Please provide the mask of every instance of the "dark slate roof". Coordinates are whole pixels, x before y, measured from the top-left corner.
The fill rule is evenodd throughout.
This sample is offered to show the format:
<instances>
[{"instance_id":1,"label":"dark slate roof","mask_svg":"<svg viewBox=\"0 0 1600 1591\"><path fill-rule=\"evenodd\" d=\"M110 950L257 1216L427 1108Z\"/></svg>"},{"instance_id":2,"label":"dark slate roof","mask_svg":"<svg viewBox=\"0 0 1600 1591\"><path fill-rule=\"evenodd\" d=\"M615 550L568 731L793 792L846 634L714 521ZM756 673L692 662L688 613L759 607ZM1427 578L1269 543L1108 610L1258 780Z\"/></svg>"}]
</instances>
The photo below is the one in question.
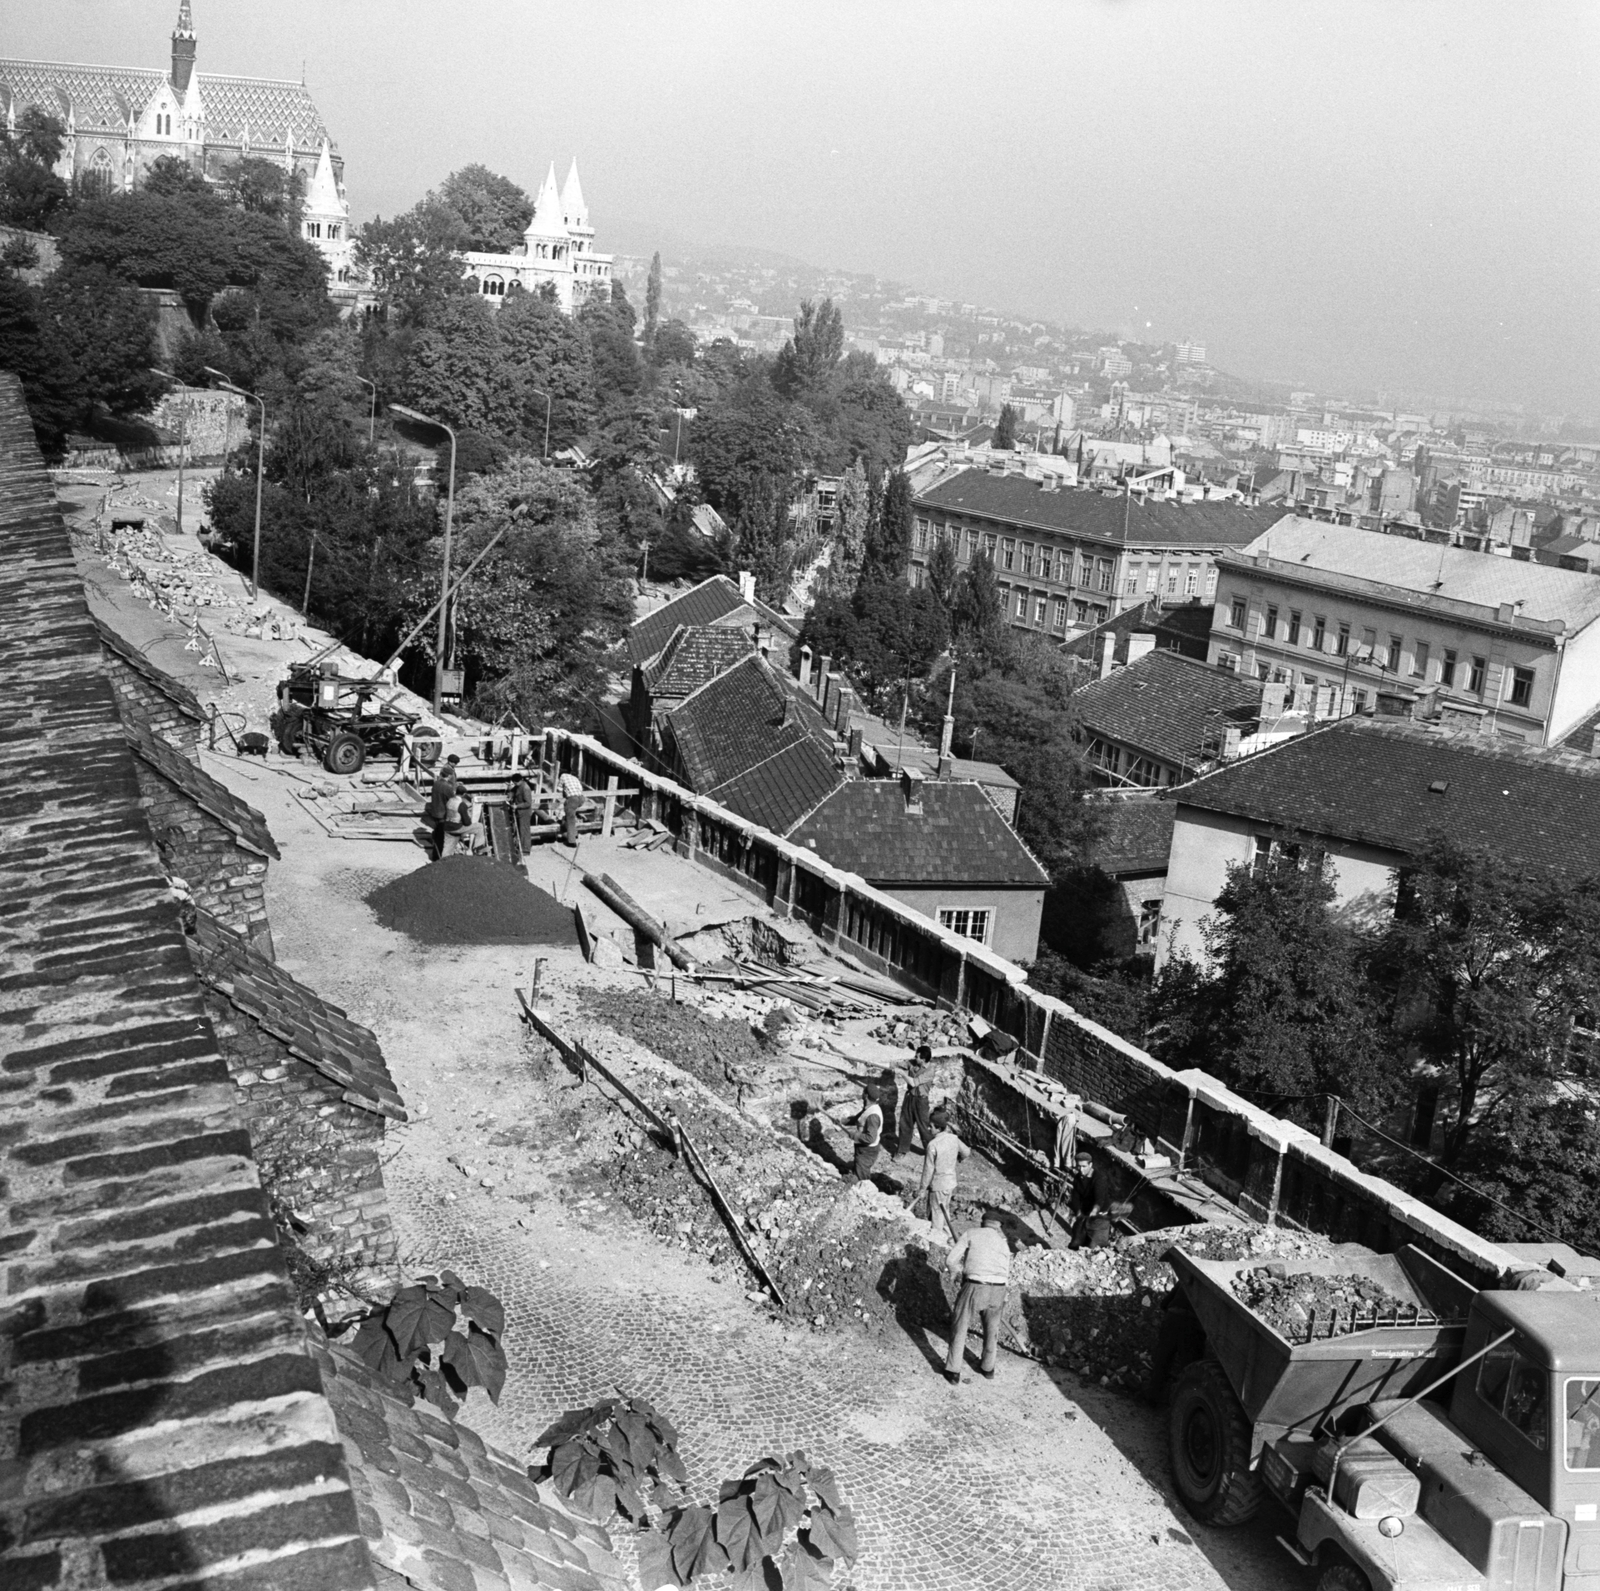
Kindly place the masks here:
<instances>
[{"instance_id":1,"label":"dark slate roof","mask_svg":"<svg viewBox=\"0 0 1600 1591\"><path fill-rule=\"evenodd\" d=\"M1284 516L1276 508L1250 508L1231 502L1142 501L1123 492L1105 493L1082 487L1045 491L1040 482L1021 475L998 475L974 467L947 478L916 497L916 505L1000 521L1025 529L1060 532L1120 545L1174 547L1243 547Z\"/></svg>"},{"instance_id":2,"label":"dark slate roof","mask_svg":"<svg viewBox=\"0 0 1600 1591\"><path fill-rule=\"evenodd\" d=\"M748 631L738 626L680 626L663 650L642 668L645 685L653 697L684 697L756 651L756 644Z\"/></svg>"},{"instance_id":3,"label":"dark slate roof","mask_svg":"<svg viewBox=\"0 0 1600 1591\"><path fill-rule=\"evenodd\" d=\"M601 1591L626 1579L603 1530L562 1510L540 1492L521 1465L458 1421L447 1420L429 1404L405 1402L379 1382L352 1351L330 1344L318 1353L328 1397L339 1423L362 1527L376 1563L422 1591Z\"/></svg>"},{"instance_id":4,"label":"dark slate roof","mask_svg":"<svg viewBox=\"0 0 1600 1591\"><path fill-rule=\"evenodd\" d=\"M1101 640L1107 634L1115 635L1114 658L1124 664L1128 658L1128 636L1132 634L1154 634L1159 649L1176 651L1203 661L1208 651L1214 604L1196 601L1165 605L1158 599L1150 599L1066 640L1060 647L1062 654L1098 663Z\"/></svg>"},{"instance_id":5,"label":"dark slate roof","mask_svg":"<svg viewBox=\"0 0 1600 1591\"><path fill-rule=\"evenodd\" d=\"M753 655L694 692L667 714L667 725L690 787L760 825L782 834L839 783L844 775L835 767L834 738L827 722L796 680Z\"/></svg>"},{"instance_id":6,"label":"dark slate roof","mask_svg":"<svg viewBox=\"0 0 1600 1591\"><path fill-rule=\"evenodd\" d=\"M1262 690L1259 682L1172 652L1157 650L1076 690L1071 701L1079 730L1113 740L1181 769L1196 769L1219 753L1222 728L1255 722Z\"/></svg>"},{"instance_id":7,"label":"dark slate roof","mask_svg":"<svg viewBox=\"0 0 1600 1591\"><path fill-rule=\"evenodd\" d=\"M0 1212L0 1474L0 1585L12 1588L205 1584L217 1591L261 1591L265 1580L250 1554L272 1552L273 1587L293 1591L355 1591L374 1583L339 1440L251 1156L250 1139L189 962L177 910L141 805L135 766L59 512L13 375L0 374L0 668L6 706L0 724L0 1178L6 1189Z\"/></svg>"},{"instance_id":8,"label":"dark slate roof","mask_svg":"<svg viewBox=\"0 0 1600 1591\"><path fill-rule=\"evenodd\" d=\"M725 621L741 609L748 609L750 618L777 629L792 639L799 634L793 621L759 600L747 604L733 578L719 574L704 581L634 623L627 634L631 662L641 663L656 656L666 645L679 625L703 626Z\"/></svg>"},{"instance_id":9,"label":"dark slate roof","mask_svg":"<svg viewBox=\"0 0 1600 1591\"><path fill-rule=\"evenodd\" d=\"M1596 731L1600 729L1600 707L1583 719L1563 739L1561 743L1564 747L1587 755L1593 746Z\"/></svg>"},{"instance_id":10,"label":"dark slate roof","mask_svg":"<svg viewBox=\"0 0 1600 1591\"><path fill-rule=\"evenodd\" d=\"M202 724L208 720L199 700L187 686L151 662L145 654L96 617L93 621L103 647L136 672L154 688L169 699L182 714Z\"/></svg>"},{"instance_id":11,"label":"dark slate roof","mask_svg":"<svg viewBox=\"0 0 1600 1591\"><path fill-rule=\"evenodd\" d=\"M280 855L262 814L238 797L138 720L135 708L125 707L127 740L137 756L157 774L179 788L192 801L234 834L240 846L275 860Z\"/></svg>"},{"instance_id":12,"label":"dark slate roof","mask_svg":"<svg viewBox=\"0 0 1600 1591\"><path fill-rule=\"evenodd\" d=\"M857 874L871 884L1047 886L1050 877L977 783L921 780L921 813L908 813L900 779L851 780L838 788L786 836L796 845L814 846L818 855L831 865Z\"/></svg>"},{"instance_id":13,"label":"dark slate roof","mask_svg":"<svg viewBox=\"0 0 1600 1591\"><path fill-rule=\"evenodd\" d=\"M1115 878L1142 876L1166 873L1176 810L1171 802L1155 798L1133 797L1104 802L1105 824L1101 838L1094 847L1094 862L1106 873Z\"/></svg>"},{"instance_id":14,"label":"dark slate roof","mask_svg":"<svg viewBox=\"0 0 1600 1591\"><path fill-rule=\"evenodd\" d=\"M1418 853L1434 830L1445 830L1463 844L1488 849L1514 864L1581 876L1600 873L1600 761L1568 750L1530 750L1488 736L1444 731L1405 720L1349 718L1249 757L1169 793L1177 804L1225 813L1298 832L1340 838L1404 854Z\"/></svg>"},{"instance_id":15,"label":"dark slate roof","mask_svg":"<svg viewBox=\"0 0 1600 1591\"><path fill-rule=\"evenodd\" d=\"M404 1122L408 1117L374 1034L307 988L204 910L195 908L195 925L187 942L197 972L204 983L222 993L237 1010L250 1017L289 1047L290 1051L343 1089L347 1103Z\"/></svg>"}]
</instances>

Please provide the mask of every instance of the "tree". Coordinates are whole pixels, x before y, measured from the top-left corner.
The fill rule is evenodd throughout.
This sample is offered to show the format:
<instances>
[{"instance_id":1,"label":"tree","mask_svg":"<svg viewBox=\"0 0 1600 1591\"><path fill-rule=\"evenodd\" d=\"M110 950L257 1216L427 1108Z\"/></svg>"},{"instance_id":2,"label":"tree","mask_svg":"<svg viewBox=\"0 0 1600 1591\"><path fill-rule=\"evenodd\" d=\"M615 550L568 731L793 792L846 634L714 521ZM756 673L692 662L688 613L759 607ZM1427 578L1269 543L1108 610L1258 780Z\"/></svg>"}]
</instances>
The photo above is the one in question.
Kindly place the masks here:
<instances>
[{"instance_id":1,"label":"tree","mask_svg":"<svg viewBox=\"0 0 1600 1591\"><path fill-rule=\"evenodd\" d=\"M1517 867L1439 836L1430 842L1415 871L1405 879L1393 923L1386 935L1381 964L1397 1041L1410 1047L1447 1087L1450 1113L1440 1158L1447 1167L1459 1161L1483 1123L1497 1121L1515 1101L1529 1107L1547 1105L1572 1070L1570 1051L1573 1023L1592 1009L1600 966L1600 879L1571 880Z\"/></svg>"},{"instance_id":2,"label":"tree","mask_svg":"<svg viewBox=\"0 0 1600 1591\"><path fill-rule=\"evenodd\" d=\"M992 445L996 449L1014 449L1016 445L1016 436L1019 417L1018 412L1011 404L1007 403L1002 406L995 428Z\"/></svg>"},{"instance_id":3,"label":"tree","mask_svg":"<svg viewBox=\"0 0 1600 1591\"><path fill-rule=\"evenodd\" d=\"M533 293L509 296L495 319L505 385L516 419L507 423L507 434L519 440L524 450L544 454L547 394L549 398L549 444L552 454L584 437L594 425L596 402L592 345L586 333L556 306Z\"/></svg>"},{"instance_id":4,"label":"tree","mask_svg":"<svg viewBox=\"0 0 1600 1591\"><path fill-rule=\"evenodd\" d=\"M1510 1094L1495 1112L1484 1114L1457 1163L1471 1190L1446 1181L1433 1194L1446 1211L1478 1233L1497 1241L1534 1241L1555 1234L1591 1251L1595 1233L1600 1230L1600 1125L1592 1099L1577 1093L1549 1098L1517 1092Z\"/></svg>"},{"instance_id":5,"label":"tree","mask_svg":"<svg viewBox=\"0 0 1600 1591\"><path fill-rule=\"evenodd\" d=\"M67 130L65 123L37 106L29 106L18 115L14 133L0 127L0 224L31 230L43 230L69 205L71 193L67 184L52 171L64 146Z\"/></svg>"},{"instance_id":6,"label":"tree","mask_svg":"<svg viewBox=\"0 0 1600 1591\"><path fill-rule=\"evenodd\" d=\"M597 399L602 406L614 401L632 399L643 385L643 371L638 349L634 341L636 315L620 282L613 282L610 299L592 298L582 307L577 318L589 338Z\"/></svg>"},{"instance_id":7,"label":"tree","mask_svg":"<svg viewBox=\"0 0 1600 1591\"><path fill-rule=\"evenodd\" d=\"M815 423L807 410L784 400L757 371L700 414L686 434L686 446L706 498L730 523L753 517L757 497L768 512L774 494L780 494L786 510L793 482L805 471L816 440Z\"/></svg>"},{"instance_id":8,"label":"tree","mask_svg":"<svg viewBox=\"0 0 1600 1591\"><path fill-rule=\"evenodd\" d=\"M829 298L819 306L805 299L793 323L793 334L778 355L773 370L773 385L788 398L813 397L829 388L843 354L844 334L842 313Z\"/></svg>"},{"instance_id":9,"label":"tree","mask_svg":"<svg viewBox=\"0 0 1600 1591\"><path fill-rule=\"evenodd\" d=\"M150 304L137 290L98 267L70 266L54 271L40 289L41 320L50 357L69 370L79 404L75 419L81 424L98 404L117 416L137 413L147 408L163 389L163 381L149 369L157 360L153 313Z\"/></svg>"},{"instance_id":10,"label":"tree","mask_svg":"<svg viewBox=\"0 0 1600 1591\"><path fill-rule=\"evenodd\" d=\"M944 613L928 591L913 588L901 581L875 582L864 580L851 596L831 592L815 601L803 622L799 644L809 645L816 656L829 655L848 668L858 685L866 692L876 696L906 682L920 682L945 648L948 633Z\"/></svg>"},{"instance_id":11,"label":"tree","mask_svg":"<svg viewBox=\"0 0 1600 1591\"><path fill-rule=\"evenodd\" d=\"M1232 864L1217 902L1217 915L1202 920L1208 966L1177 966L1157 990L1156 1013L1171 1031L1159 1054L1172 1065L1203 1067L1276 1113L1320 1124L1324 1095L1336 1092L1364 1112L1383 1107L1394 1098L1394 1062L1380 1036L1380 1022L1369 981L1370 939L1332 911L1336 894L1333 867L1308 846L1288 844L1263 865Z\"/></svg>"},{"instance_id":12,"label":"tree","mask_svg":"<svg viewBox=\"0 0 1600 1591\"><path fill-rule=\"evenodd\" d=\"M838 466L859 458L875 481L902 467L907 449L915 439L915 425L901 397L879 369L871 355L850 354L844 363L843 375L829 419Z\"/></svg>"},{"instance_id":13,"label":"tree","mask_svg":"<svg viewBox=\"0 0 1600 1591\"><path fill-rule=\"evenodd\" d=\"M516 405L501 362L497 315L480 296L457 295L446 300L416 337L406 375L406 403L452 426L506 432Z\"/></svg>"},{"instance_id":14,"label":"tree","mask_svg":"<svg viewBox=\"0 0 1600 1591\"><path fill-rule=\"evenodd\" d=\"M481 164L475 162L449 175L431 197L453 212L460 222L462 248L480 252L508 253L520 248L535 207L528 193L510 179L493 172Z\"/></svg>"},{"instance_id":15,"label":"tree","mask_svg":"<svg viewBox=\"0 0 1600 1591\"><path fill-rule=\"evenodd\" d=\"M377 216L356 232L354 254L357 264L368 273L393 315L404 326L425 325L440 313L449 299L466 291L464 275L457 254L468 247L469 232L457 211L438 196L431 193L410 210L387 221Z\"/></svg>"},{"instance_id":16,"label":"tree","mask_svg":"<svg viewBox=\"0 0 1600 1591\"><path fill-rule=\"evenodd\" d=\"M304 178L298 169L286 170L279 161L259 158L245 158L224 167L220 175L220 186L228 201L242 211L262 216L297 232L305 185Z\"/></svg>"},{"instance_id":17,"label":"tree","mask_svg":"<svg viewBox=\"0 0 1600 1591\"><path fill-rule=\"evenodd\" d=\"M652 363L658 367L680 366L694 366L698 343L692 331L680 320L672 319L656 327L650 353Z\"/></svg>"},{"instance_id":18,"label":"tree","mask_svg":"<svg viewBox=\"0 0 1600 1591\"><path fill-rule=\"evenodd\" d=\"M182 157L173 155L163 155L156 158L147 170L141 183L142 192L160 197L211 196L212 191L204 176Z\"/></svg>"},{"instance_id":19,"label":"tree","mask_svg":"<svg viewBox=\"0 0 1600 1591\"><path fill-rule=\"evenodd\" d=\"M652 341L656 333L660 307L662 287L661 255L657 250L652 258L647 281L645 308L645 339L647 344Z\"/></svg>"},{"instance_id":20,"label":"tree","mask_svg":"<svg viewBox=\"0 0 1600 1591\"><path fill-rule=\"evenodd\" d=\"M941 535L935 542L926 567L926 582L936 601L949 613L954 605L960 574L952 538Z\"/></svg>"},{"instance_id":21,"label":"tree","mask_svg":"<svg viewBox=\"0 0 1600 1591\"><path fill-rule=\"evenodd\" d=\"M881 497L878 516L869 533L865 557L864 579L868 570L874 578L904 577L909 563L912 523L912 495L909 479L902 470L896 470L887 477Z\"/></svg>"},{"instance_id":22,"label":"tree","mask_svg":"<svg viewBox=\"0 0 1600 1591\"><path fill-rule=\"evenodd\" d=\"M998 581L992 559L988 553L980 550L972 558L957 580L950 602L952 629L962 653L984 667L1000 663L1006 655L1009 644Z\"/></svg>"}]
</instances>

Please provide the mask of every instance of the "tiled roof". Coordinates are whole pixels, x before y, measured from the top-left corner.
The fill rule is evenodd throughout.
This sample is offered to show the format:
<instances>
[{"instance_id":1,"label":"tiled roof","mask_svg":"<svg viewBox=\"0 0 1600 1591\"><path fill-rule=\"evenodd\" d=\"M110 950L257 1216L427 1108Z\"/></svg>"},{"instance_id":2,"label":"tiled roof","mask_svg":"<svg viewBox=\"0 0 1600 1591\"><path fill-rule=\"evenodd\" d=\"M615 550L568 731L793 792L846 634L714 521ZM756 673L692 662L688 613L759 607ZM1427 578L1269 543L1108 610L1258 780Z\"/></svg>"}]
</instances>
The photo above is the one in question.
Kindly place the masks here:
<instances>
[{"instance_id":1,"label":"tiled roof","mask_svg":"<svg viewBox=\"0 0 1600 1591\"><path fill-rule=\"evenodd\" d=\"M198 699L188 687L152 663L145 654L96 617L93 621L103 647L133 669L154 688L172 701L180 713L200 723L207 721L205 712Z\"/></svg>"},{"instance_id":2,"label":"tiled roof","mask_svg":"<svg viewBox=\"0 0 1600 1591\"><path fill-rule=\"evenodd\" d=\"M1571 751L1522 749L1488 736L1445 732L1408 721L1350 718L1244 759L1169 793L1179 805L1222 812L1298 832L1344 839L1404 854L1416 854L1435 830L1445 830L1463 844L1491 850L1514 864L1582 876L1600 873L1600 761Z\"/></svg>"},{"instance_id":3,"label":"tiled roof","mask_svg":"<svg viewBox=\"0 0 1600 1591\"><path fill-rule=\"evenodd\" d=\"M693 626L681 625L660 653L643 666L644 683L654 697L683 697L755 652L756 644L746 629L735 626Z\"/></svg>"},{"instance_id":4,"label":"tiled roof","mask_svg":"<svg viewBox=\"0 0 1600 1591\"><path fill-rule=\"evenodd\" d=\"M134 707L126 706L125 733L136 755L159 775L183 791L197 805L233 833L241 846L276 860L280 855L262 814L239 798L138 720Z\"/></svg>"},{"instance_id":5,"label":"tiled roof","mask_svg":"<svg viewBox=\"0 0 1600 1591\"><path fill-rule=\"evenodd\" d=\"M1158 599L1149 599L1110 618L1062 643L1060 650L1064 655L1082 658L1098 664L1101 640L1107 633L1116 636L1114 656L1118 662L1126 663L1128 655L1128 635L1136 633L1155 634L1158 647L1202 660L1207 656L1214 607L1210 602L1190 601L1166 606Z\"/></svg>"},{"instance_id":6,"label":"tiled roof","mask_svg":"<svg viewBox=\"0 0 1600 1591\"><path fill-rule=\"evenodd\" d=\"M1082 487L1044 491L1041 482L1021 475L995 475L984 469L967 469L936 484L915 499L918 506L1001 521L1021 528L1060 532L1131 547L1244 547L1282 515L1275 509L1250 508L1227 502L1144 501L1123 492L1105 493Z\"/></svg>"},{"instance_id":7,"label":"tiled roof","mask_svg":"<svg viewBox=\"0 0 1600 1591\"><path fill-rule=\"evenodd\" d=\"M70 110L77 133L123 131L130 117L136 119L167 79L167 72L157 69L0 59L0 99L8 89L18 111L36 104L65 120ZM247 130L251 146L281 149L291 134L297 150L317 150L328 132L305 85L292 81L226 76L197 73L207 144L238 143Z\"/></svg>"},{"instance_id":8,"label":"tiled roof","mask_svg":"<svg viewBox=\"0 0 1600 1591\"><path fill-rule=\"evenodd\" d=\"M831 865L855 873L872 885L905 884L1013 885L1040 888L1049 884L1049 875L1006 822L978 783L921 780L921 813L908 813L900 779L852 780L840 786L786 836L794 845L814 846L818 855Z\"/></svg>"},{"instance_id":9,"label":"tiled roof","mask_svg":"<svg viewBox=\"0 0 1600 1591\"><path fill-rule=\"evenodd\" d=\"M344 1089L345 1102L403 1122L408 1118L375 1036L252 948L247 941L200 908L188 945L197 972L203 982L222 993L236 1009L252 1018L290 1048L291 1052Z\"/></svg>"},{"instance_id":10,"label":"tiled roof","mask_svg":"<svg viewBox=\"0 0 1600 1591\"><path fill-rule=\"evenodd\" d=\"M667 723L689 786L753 821L782 834L843 778L834 764L833 731L797 682L758 656L752 656L695 691L667 715Z\"/></svg>"},{"instance_id":11,"label":"tiled roof","mask_svg":"<svg viewBox=\"0 0 1600 1591\"><path fill-rule=\"evenodd\" d=\"M1113 877L1130 877L1166 872L1176 809L1171 802L1155 798L1134 797L1107 801L1101 807L1106 823L1094 850L1094 864Z\"/></svg>"},{"instance_id":12,"label":"tiled roof","mask_svg":"<svg viewBox=\"0 0 1600 1591\"><path fill-rule=\"evenodd\" d=\"M1587 755L1592 750L1596 731L1600 729L1600 707L1583 719L1563 739L1561 743L1564 747Z\"/></svg>"},{"instance_id":13,"label":"tiled roof","mask_svg":"<svg viewBox=\"0 0 1600 1591\"><path fill-rule=\"evenodd\" d=\"M262 1591L264 1559L280 1591L357 1591L373 1581L339 1441L251 1155L250 1138L185 950L178 914L141 805L135 767L65 530L13 375L0 379L0 673L6 704L0 732L0 1175L6 1194L0 1213L0 1473L0 1585L22 1591L114 1584L128 1591L204 1583L216 1591Z\"/></svg>"},{"instance_id":14,"label":"tiled roof","mask_svg":"<svg viewBox=\"0 0 1600 1591\"><path fill-rule=\"evenodd\" d=\"M747 603L734 580L720 574L709 578L634 623L628 633L629 654L633 663L642 663L657 655L666 645L679 625L701 626L732 622L741 610L746 610L750 621L757 620L782 632L792 639L799 634L793 621L759 600Z\"/></svg>"},{"instance_id":15,"label":"tiled roof","mask_svg":"<svg viewBox=\"0 0 1600 1591\"><path fill-rule=\"evenodd\" d=\"M1123 744L1178 768L1194 769L1219 752L1221 732L1226 725L1253 721L1259 709L1262 688L1258 682L1170 651L1155 650L1107 676L1080 687L1072 696L1073 713L1081 730Z\"/></svg>"},{"instance_id":16,"label":"tiled roof","mask_svg":"<svg viewBox=\"0 0 1600 1591\"><path fill-rule=\"evenodd\" d=\"M551 1505L512 1457L484 1443L474 1431L422 1403L409 1404L384 1388L352 1351L328 1344L318 1354L328 1398L338 1419L361 1525L376 1563L422 1591L596 1591L622 1585L625 1577L602 1530Z\"/></svg>"},{"instance_id":17,"label":"tiled roof","mask_svg":"<svg viewBox=\"0 0 1600 1591\"><path fill-rule=\"evenodd\" d=\"M1430 542L1286 515L1229 563L1244 573L1255 567L1254 558L1259 551L1266 559L1263 573L1314 579L1320 583L1383 588L1423 611L1432 603L1447 613L1462 607L1495 610L1502 604L1516 603L1518 622L1562 621L1569 630L1581 628L1600 616L1600 576Z\"/></svg>"}]
</instances>

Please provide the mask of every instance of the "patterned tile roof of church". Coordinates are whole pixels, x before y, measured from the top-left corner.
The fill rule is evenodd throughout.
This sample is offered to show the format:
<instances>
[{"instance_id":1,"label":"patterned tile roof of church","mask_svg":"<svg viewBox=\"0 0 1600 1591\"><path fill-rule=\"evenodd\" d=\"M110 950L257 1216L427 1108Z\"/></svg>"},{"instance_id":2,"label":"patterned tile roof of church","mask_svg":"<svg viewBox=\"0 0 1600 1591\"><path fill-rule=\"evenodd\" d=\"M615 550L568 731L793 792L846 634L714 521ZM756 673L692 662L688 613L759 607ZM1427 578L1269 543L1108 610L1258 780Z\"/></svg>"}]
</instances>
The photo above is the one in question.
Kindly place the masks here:
<instances>
[{"instance_id":1,"label":"patterned tile roof of church","mask_svg":"<svg viewBox=\"0 0 1600 1591\"><path fill-rule=\"evenodd\" d=\"M123 132L130 118L135 119L167 80L166 72L155 68L138 68L0 59L0 115L12 98L16 112L35 104L65 119L70 109L76 133ZM252 147L282 149L292 133L296 150L316 150L329 134L305 84L296 82L201 73L197 74L205 114L204 133L207 144L238 144L247 131Z\"/></svg>"}]
</instances>

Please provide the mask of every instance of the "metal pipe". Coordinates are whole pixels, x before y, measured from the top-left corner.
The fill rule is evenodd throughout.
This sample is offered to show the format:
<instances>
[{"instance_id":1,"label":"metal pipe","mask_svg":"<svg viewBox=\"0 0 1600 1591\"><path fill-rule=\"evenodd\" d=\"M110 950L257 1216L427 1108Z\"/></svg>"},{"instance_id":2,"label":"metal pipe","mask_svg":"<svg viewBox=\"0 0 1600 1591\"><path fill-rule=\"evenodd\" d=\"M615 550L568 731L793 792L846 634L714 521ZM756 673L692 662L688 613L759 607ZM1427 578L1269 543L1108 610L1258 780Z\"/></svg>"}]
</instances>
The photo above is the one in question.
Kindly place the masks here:
<instances>
[{"instance_id":1,"label":"metal pipe","mask_svg":"<svg viewBox=\"0 0 1600 1591\"><path fill-rule=\"evenodd\" d=\"M407 647L440 610L440 603L436 602L405 636L382 667L386 670L393 667ZM457 594L464 583L504 536L508 527L504 527L496 533L453 584ZM340 643L336 642L326 650L331 650Z\"/></svg>"}]
</instances>

